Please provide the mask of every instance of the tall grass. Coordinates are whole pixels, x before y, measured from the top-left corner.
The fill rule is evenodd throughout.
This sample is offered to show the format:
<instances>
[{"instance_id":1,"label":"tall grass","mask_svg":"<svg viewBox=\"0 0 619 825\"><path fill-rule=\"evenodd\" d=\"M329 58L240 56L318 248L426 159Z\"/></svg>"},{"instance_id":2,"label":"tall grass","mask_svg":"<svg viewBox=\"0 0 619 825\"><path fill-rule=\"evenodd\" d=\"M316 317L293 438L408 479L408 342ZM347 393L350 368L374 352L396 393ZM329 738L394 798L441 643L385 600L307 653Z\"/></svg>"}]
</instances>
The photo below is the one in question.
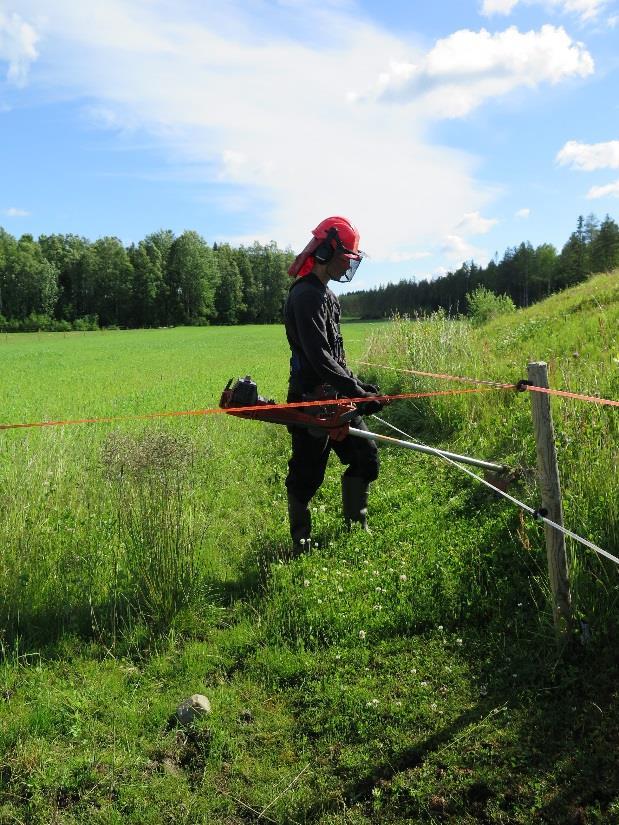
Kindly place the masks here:
<instances>
[{"instance_id":1,"label":"tall grass","mask_svg":"<svg viewBox=\"0 0 619 825\"><path fill-rule=\"evenodd\" d=\"M411 369L513 383L526 376L527 363L532 360L548 361L551 386L614 398L619 395L619 286L616 276L602 276L530 309L500 318L478 329L464 319L449 319L443 312L418 321L399 318L372 338L367 361L391 366L390 370L365 368L389 392L457 389L462 384L413 376L397 370ZM617 555L619 551L619 423L616 409L571 400L553 399L552 404L567 526ZM515 493L536 507L539 502L535 468L535 449L529 394L482 390L479 394L421 399L387 414L396 424L434 443L510 464L523 472ZM616 616L619 605L619 568L575 543L570 543L572 591L577 615L587 618L601 633L617 626ZM540 543L535 527L525 527L525 542Z\"/></svg>"}]
</instances>

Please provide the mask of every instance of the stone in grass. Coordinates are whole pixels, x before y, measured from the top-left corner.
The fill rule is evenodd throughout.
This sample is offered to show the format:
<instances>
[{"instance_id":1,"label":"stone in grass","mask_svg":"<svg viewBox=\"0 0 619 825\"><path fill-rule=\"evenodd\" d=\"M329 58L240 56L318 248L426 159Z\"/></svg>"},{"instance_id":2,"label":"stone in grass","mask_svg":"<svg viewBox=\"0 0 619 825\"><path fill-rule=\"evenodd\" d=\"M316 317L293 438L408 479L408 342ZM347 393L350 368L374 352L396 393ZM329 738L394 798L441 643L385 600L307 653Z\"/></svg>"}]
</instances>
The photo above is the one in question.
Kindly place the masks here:
<instances>
[{"instance_id":1,"label":"stone in grass","mask_svg":"<svg viewBox=\"0 0 619 825\"><path fill-rule=\"evenodd\" d=\"M197 718L207 715L211 713L211 706L210 702L206 696L199 694L194 694L180 704L175 713L175 720L183 725L191 725Z\"/></svg>"}]
</instances>

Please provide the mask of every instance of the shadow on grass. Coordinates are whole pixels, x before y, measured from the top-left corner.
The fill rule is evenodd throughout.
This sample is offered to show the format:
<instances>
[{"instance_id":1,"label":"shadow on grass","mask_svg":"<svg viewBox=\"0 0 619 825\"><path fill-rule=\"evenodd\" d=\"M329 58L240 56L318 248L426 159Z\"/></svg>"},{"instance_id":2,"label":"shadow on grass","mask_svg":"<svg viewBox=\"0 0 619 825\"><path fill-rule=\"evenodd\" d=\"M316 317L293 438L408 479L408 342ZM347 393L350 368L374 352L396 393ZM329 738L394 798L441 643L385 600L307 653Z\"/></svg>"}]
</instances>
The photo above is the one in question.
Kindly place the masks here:
<instances>
[{"instance_id":1,"label":"shadow on grass","mask_svg":"<svg viewBox=\"0 0 619 825\"><path fill-rule=\"evenodd\" d=\"M395 822L392 816L413 818L417 822L544 823L548 825L581 825L619 822L619 713L618 666L610 640L596 651L573 645L565 650L562 658L553 658L553 641L550 636L547 662L543 662L539 650L533 652L522 643L506 668L505 653L497 647L486 660L480 676L495 686L477 704L440 729L368 767L367 771L352 777L343 774L343 793L347 805L360 805L372 817L376 815L374 801L380 796L382 815L376 821ZM518 687L514 686L513 672L519 671ZM489 653L479 645L477 652Z\"/></svg>"}]
</instances>

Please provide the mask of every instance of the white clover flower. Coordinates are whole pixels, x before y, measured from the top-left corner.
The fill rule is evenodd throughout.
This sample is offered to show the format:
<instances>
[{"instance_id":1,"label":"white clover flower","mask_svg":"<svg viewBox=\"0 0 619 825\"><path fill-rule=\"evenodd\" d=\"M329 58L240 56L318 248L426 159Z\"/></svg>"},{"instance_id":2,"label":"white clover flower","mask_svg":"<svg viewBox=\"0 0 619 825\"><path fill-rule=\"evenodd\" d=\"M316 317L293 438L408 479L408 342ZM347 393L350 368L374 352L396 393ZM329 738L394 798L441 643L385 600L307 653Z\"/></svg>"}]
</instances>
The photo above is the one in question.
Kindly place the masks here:
<instances>
[{"instance_id":1,"label":"white clover flower","mask_svg":"<svg viewBox=\"0 0 619 825\"><path fill-rule=\"evenodd\" d=\"M463 640L460 638L459 637L456 641L457 645L462 646L463 644Z\"/></svg>"},{"instance_id":2,"label":"white clover flower","mask_svg":"<svg viewBox=\"0 0 619 825\"><path fill-rule=\"evenodd\" d=\"M416 668L412 668L410 671L411 674L415 674L417 673L417 669Z\"/></svg>"},{"instance_id":3,"label":"white clover flower","mask_svg":"<svg viewBox=\"0 0 619 825\"><path fill-rule=\"evenodd\" d=\"M378 570L374 570L373 573L374 576L378 576L379 575L379 571Z\"/></svg>"},{"instance_id":4,"label":"white clover flower","mask_svg":"<svg viewBox=\"0 0 619 825\"><path fill-rule=\"evenodd\" d=\"M426 680L424 680L420 682L420 685L423 687L427 687L429 684L430 683Z\"/></svg>"},{"instance_id":5,"label":"white clover flower","mask_svg":"<svg viewBox=\"0 0 619 825\"><path fill-rule=\"evenodd\" d=\"M310 585L310 580L308 579L304 579L303 585L305 586L303 587L309 587Z\"/></svg>"},{"instance_id":6,"label":"white clover flower","mask_svg":"<svg viewBox=\"0 0 619 825\"><path fill-rule=\"evenodd\" d=\"M444 628L443 625L439 625L438 627L438 631L442 632Z\"/></svg>"},{"instance_id":7,"label":"white clover flower","mask_svg":"<svg viewBox=\"0 0 619 825\"><path fill-rule=\"evenodd\" d=\"M366 637L366 631L364 630L360 630L358 635L361 640L364 640Z\"/></svg>"},{"instance_id":8,"label":"white clover flower","mask_svg":"<svg viewBox=\"0 0 619 825\"><path fill-rule=\"evenodd\" d=\"M407 575L405 574L401 574L399 577L400 581L405 582L407 581Z\"/></svg>"},{"instance_id":9,"label":"white clover flower","mask_svg":"<svg viewBox=\"0 0 619 825\"><path fill-rule=\"evenodd\" d=\"M328 572L328 568L326 567L322 567L322 572Z\"/></svg>"}]
</instances>

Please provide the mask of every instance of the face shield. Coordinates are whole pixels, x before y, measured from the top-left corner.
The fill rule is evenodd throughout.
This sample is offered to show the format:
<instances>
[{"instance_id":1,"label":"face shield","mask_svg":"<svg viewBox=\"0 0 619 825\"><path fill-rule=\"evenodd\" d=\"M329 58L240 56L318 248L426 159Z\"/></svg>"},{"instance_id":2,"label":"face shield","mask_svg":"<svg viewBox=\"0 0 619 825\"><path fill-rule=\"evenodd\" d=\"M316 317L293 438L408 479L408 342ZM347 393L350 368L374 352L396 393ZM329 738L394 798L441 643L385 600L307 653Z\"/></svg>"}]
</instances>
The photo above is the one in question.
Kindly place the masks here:
<instances>
[{"instance_id":1,"label":"face shield","mask_svg":"<svg viewBox=\"0 0 619 825\"><path fill-rule=\"evenodd\" d=\"M334 274L330 274L330 278L340 283L349 283L353 278L363 258L367 256L362 251L352 252L344 249L340 255L333 261L333 270L337 265L337 270ZM345 267L344 271L340 271Z\"/></svg>"}]
</instances>

